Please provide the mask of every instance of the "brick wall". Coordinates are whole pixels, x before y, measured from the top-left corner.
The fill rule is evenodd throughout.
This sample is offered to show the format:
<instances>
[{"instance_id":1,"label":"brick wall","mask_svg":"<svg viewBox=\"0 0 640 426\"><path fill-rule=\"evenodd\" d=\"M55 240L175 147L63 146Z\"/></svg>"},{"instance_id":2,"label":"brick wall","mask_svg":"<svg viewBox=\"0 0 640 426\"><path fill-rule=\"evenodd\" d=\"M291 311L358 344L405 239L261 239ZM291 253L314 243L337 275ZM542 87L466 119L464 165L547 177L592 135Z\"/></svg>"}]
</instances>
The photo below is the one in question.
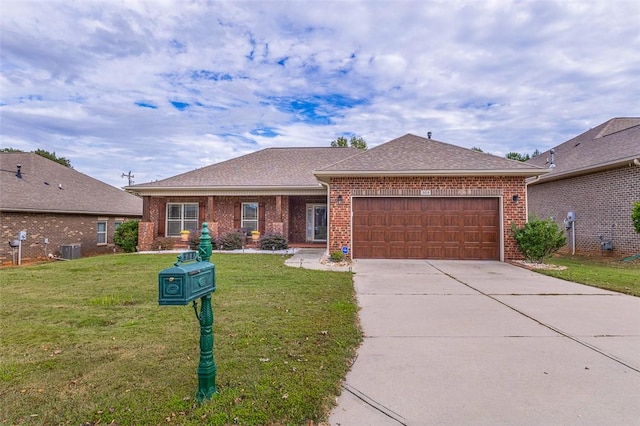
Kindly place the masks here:
<instances>
[{"instance_id":1,"label":"brick wall","mask_svg":"<svg viewBox=\"0 0 640 426\"><path fill-rule=\"evenodd\" d=\"M534 185L529 185L529 212L543 218L553 217L558 224L563 227L563 220L569 211L576 211L575 231L576 235L576 254L602 254L616 256L624 256L640 253L640 235L636 233L632 226L631 217L634 202L640 201L640 167L632 166L562 180ZM613 232L613 252L601 252L600 237L609 238ZM563 251L571 251L571 232L567 231L567 245Z\"/></svg>"},{"instance_id":2,"label":"brick wall","mask_svg":"<svg viewBox=\"0 0 640 426\"><path fill-rule=\"evenodd\" d=\"M148 243L159 237L164 237L164 225L159 225L159 221L163 221L166 216L164 212L168 203L199 203L201 216L200 223L205 220L209 222L210 233L212 238L219 238L229 232L237 230L234 224L234 208L237 203L256 202L263 206L264 210L265 223L259 225L267 233L281 233L286 236L290 242L305 242L305 208L308 197L280 196L278 215L278 200L276 196L217 196L211 197L205 196L203 197L151 197L148 201L149 209L148 216L153 228L152 234L153 238ZM140 247L142 251L146 249L147 240ZM324 202L325 198L312 198Z\"/></svg>"},{"instance_id":3,"label":"brick wall","mask_svg":"<svg viewBox=\"0 0 640 426\"><path fill-rule=\"evenodd\" d=\"M82 256L112 253L116 250L113 240L115 228L114 224L115 220L124 220L133 218L64 214L28 213L22 213L0 212L0 230L1 234L0 245L0 264L12 263L12 252L7 241L16 239L19 231L27 230L27 240L22 242L22 260L46 258L50 253L57 256L61 254L61 245L80 243ZM97 220L105 220L107 224L107 244L97 245ZM45 238L49 240L45 246Z\"/></svg>"},{"instance_id":4,"label":"brick wall","mask_svg":"<svg viewBox=\"0 0 640 426\"><path fill-rule=\"evenodd\" d=\"M510 233L511 223L521 226L526 222L526 197L525 182L523 177L466 177L462 176L442 177L415 177L352 177L332 178L330 182L330 241L329 248L330 252L340 250L343 245L351 247L351 201L352 193L371 191L398 191L398 195L407 190L430 191L435 196L441 196L446 193L450 196L479 196L483 193L503 197L503 215L502 219L504 256L505 260L522 258L515 242ZM518 204L512 201L512 195L518 195L519 199ZM338 196L342 196L342 203L338 204Z\"/></svg>"}]
</instances>

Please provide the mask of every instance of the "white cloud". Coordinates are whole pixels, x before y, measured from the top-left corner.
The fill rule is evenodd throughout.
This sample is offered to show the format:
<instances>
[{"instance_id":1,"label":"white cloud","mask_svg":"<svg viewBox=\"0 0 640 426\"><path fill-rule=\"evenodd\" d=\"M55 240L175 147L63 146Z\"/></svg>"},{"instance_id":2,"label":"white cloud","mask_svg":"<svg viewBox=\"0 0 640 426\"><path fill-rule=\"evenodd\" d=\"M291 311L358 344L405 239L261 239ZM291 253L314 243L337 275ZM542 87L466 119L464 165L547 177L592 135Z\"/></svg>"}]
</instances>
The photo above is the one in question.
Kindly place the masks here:
<instances>
[{"instance_id":1,"label":"white cloud","mask_svg":"<svg viewBox=\"0 0 640 426\"><path fill-rule=\"evenodd\" d=\"M0 23L2 145L28 150L47 149L70 159L76 169L118 187L127 183L120 175L132 169L136 183L164 178L265 147L325 145L345 132L364 136L372 146L410 132L425 135L429 130L437 140L497 153L544 150L610 118L638 115L640 62L636 59L640 44L637 34L640 3L631 0L543 1L339 1L285 2L127 1L47 2L4 0Z\"/></svg>"}]
</instances>

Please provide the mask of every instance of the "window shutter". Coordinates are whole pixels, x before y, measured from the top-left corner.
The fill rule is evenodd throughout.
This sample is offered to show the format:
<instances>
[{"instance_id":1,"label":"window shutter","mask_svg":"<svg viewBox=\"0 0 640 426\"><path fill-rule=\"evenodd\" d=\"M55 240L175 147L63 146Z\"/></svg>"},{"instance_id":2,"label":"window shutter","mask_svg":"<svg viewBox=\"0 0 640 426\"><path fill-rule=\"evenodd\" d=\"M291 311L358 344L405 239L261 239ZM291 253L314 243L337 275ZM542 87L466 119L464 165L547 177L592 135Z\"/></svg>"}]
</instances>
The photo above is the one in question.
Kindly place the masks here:
<instances>
[{"instance_id":1,"label":"window shutter","mask_svg":"<svg viewBox=\"0 0 640 426\"><path fill-rule=\"evenodd\" d=\"M201 201L199 203L198 222L200 230L202 227L202 223L206 221L206 202L204 203Z\"/></svg>"},{"instance_id":2,"label":"window shutter","mask_svg":"<svg viewBox=\"0 0 640 426\"><path fill-rule=\"evenodd\" d=\"M157 204L159 210L158 213L158 221L157 225L158 225L157 231L158 233L157 237L165 237L166 215L166 200L160 200Z\"/></svg>"},{"instance_id":3,"label":"window shutter","mask_svg":"<svg viewBox=\"0 0 640 426\"><path fill-rule=\"evenodd\" d=\"M258 228L261 234L265 234L265 203L259 203L258 208Z\"/></svg>"},{"instance_id":4,"label":"window shutter","mask_svg":"<svg viewBox=\"0 0 640 426\"><path fill-rule=\"evenodd\" d=\"M233 226L235 230L239 230L241 227L241 202L240 204L239 202L234 204L234 209Z\"/></svg>"}]
</instances>

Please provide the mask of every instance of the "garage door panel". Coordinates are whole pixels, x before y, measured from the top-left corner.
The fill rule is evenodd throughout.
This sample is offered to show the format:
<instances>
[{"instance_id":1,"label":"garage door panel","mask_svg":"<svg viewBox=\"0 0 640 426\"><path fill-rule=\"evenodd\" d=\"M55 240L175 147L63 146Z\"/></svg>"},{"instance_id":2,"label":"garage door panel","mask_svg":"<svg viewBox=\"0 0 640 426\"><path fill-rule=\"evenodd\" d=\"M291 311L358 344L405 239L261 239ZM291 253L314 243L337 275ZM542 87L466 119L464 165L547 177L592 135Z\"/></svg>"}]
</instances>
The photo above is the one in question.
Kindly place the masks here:
<instances>
[{"instance_id":1,"label":"garage door panel","mask_svg":"<svg viewBox=\"0 0 640 426\"><path fill-rule=\"evenodd\" d=\"M499 259L500 235L499 198L403 198L382 197L378 198L353 198L353 253L355 258L422 258L445 259Z\"/></svg>"}]
</instances>

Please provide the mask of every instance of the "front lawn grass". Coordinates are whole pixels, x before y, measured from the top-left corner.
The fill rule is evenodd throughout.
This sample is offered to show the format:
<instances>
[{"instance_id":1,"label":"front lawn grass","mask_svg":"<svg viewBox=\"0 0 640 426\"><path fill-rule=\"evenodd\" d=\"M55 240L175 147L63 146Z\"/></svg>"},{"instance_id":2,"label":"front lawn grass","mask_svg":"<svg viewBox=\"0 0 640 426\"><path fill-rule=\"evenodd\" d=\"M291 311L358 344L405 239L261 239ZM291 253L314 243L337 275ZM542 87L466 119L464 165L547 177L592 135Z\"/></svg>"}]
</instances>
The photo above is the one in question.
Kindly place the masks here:
<instances>
[{"instance_id":1,"label":"front lawn grass","mask_svg":"<svg viewBox=\"0 0 640 426\"><path fill-rule=\"evenodd\" d=\"M357 307L350 273L314 271L284 266L282 257L275 255L214 254L211 260L216 264L217 291L213 295L214 323L214 355L217 367L218 395L199 406L195 400L199 354L199 325L191 306L158 306L157 276L159 271L172 265L176 255L128 254L104 256L0 270L0 332L2 351L0 362L0 424L70 425L97 424L143 425L150 424L212 425L303 424L322 421L335 400L362 336L357 324Z\"/></svg>"},{"instance_id":2,"label":"front lawn grass","mask_svg":"<svg viewBox=\"0 0 640 426\"><path fill-rule=\"evenodd\" d=\"M573 256L564 255L552 257L547 263L566 266L567 270L537 270L537 272L575 282L636 296L640 296L640 261L636 260L629 262L623 262L616 259Z\"/></svg>"}]
</instances>

